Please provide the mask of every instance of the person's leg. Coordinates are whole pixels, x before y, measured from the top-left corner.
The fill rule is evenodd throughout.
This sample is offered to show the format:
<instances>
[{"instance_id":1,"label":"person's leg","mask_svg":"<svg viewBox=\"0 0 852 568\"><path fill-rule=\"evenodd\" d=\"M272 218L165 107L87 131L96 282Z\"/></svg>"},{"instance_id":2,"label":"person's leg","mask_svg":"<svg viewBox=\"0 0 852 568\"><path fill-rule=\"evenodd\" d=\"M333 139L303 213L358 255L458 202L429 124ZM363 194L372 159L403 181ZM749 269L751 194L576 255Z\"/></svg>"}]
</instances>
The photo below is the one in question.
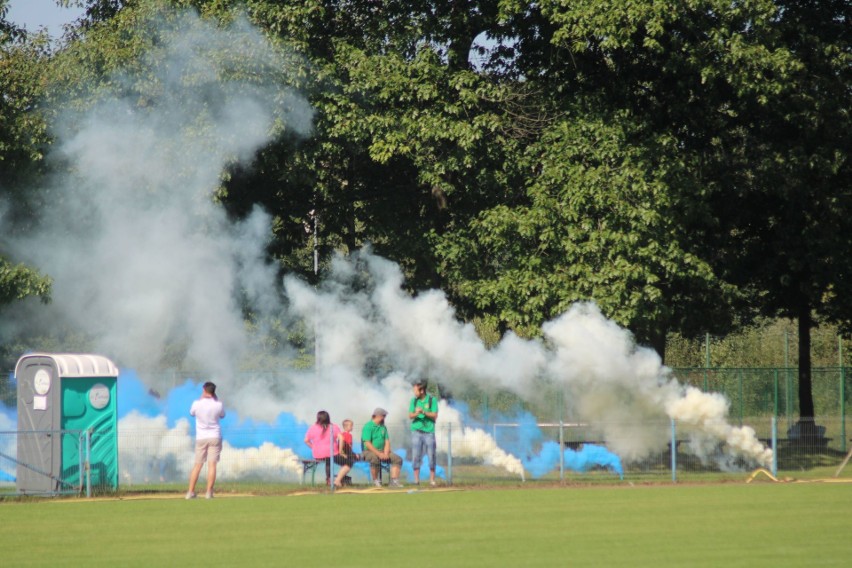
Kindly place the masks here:
<instances>
[{"instance_id":1,"label":"person's leg","mask_svg":"<svg viewBox=\"0 0 852 568\"><path fill-rule=\"evenodd\" d=\"M416 431L412 431L412 454L413 480L416 486L420 481L420 469L422 464L423 448L423 440L420 432Z\"/></svg>"},{"instance_id":2,"label":"person's leg","mask_svg":"<svg viewBox=\"0 0 852 568\"><path fill-rule=\"evenodd\" d=\"M369 451L365 451L363 455L364 460L369 462L370 466L370 480L371 484L376 484L379 480L380 466L380 462L377 456L373 453Z\"/></svg>"},{"instance_id":3,"label":"person's leg","mask_svg":"<svg viewBox=\"0 0 852 568\"><path fill-rule=\"evenodd\" d=\"M340 470L337 475L335 479L335 487L341 487L343 479L347 474L351 468L348 464L343 464L345 465L341 465Z\"/></svg>"},{"instance_id":4,"label":"person's leg","mask_svg":"<svg viewBox=\"0 0 852 568\"><path fill-rule=\"evenodd\" d=\"M212 495L215 482L216 479L217 465L216 461L210 460L207 464L207 480L206 493L208 497Z\"/></svg>"},{"instance_id":5,"label":"person's leg","mask_svg":"<svg viewBox=\"0 0 852 568\"><path fill-rule=\"evenodd\" d=\"M189 499L195 497L195 488L202 468L204 463L207 459L207 446L202 442L196 441L195 450L195 462L190 475L189 486L186 497Z\"/></svg>"},{"instance_id":6,"label":"person's leg","mask_svg":"<svg viewBox=\"0 0 852 568\"><path fill-rule=\"evenodd\" d=\"M390 476L392 481L398 481L398 479L402 463L402 460L400 456L394 453L390 453L390 458L391 463L390 470Z\"/></svg>"},{"instance_id":7,"label":"person's leg","mask_svg":"<svg viewBox=\"0 0 852 568\"><path fill-rule=\"evenodd\" d=\"M426 442L427 453L429 462L429 467L430 485L435 485L436 459L436 441L435 434L431 432Z\"/></svg>"},{"instance_id":8,"label":"person's leg","mask_svg":"<svg viewBox=\"0 0 852 568\"><path fill-rule=\"evenodd\" d=\"M203 463L197 462L194 465L190 475L189 486L187 496L193 495L195 491L195 487L197 483Z\"/></svg>"},{"instance_id":9,"label":"person's leg","mask_svg":"<svg viewBox=\"0 0 852 568\"><path fill-rule=\"evenodd\" d=\"M220 458L222 446L222 439L207 441L208 454L207 469L207 476L206 497L209 499L213 497L213 489L215 484L217 469L217 465Z\"/></svg>"}]
</instances>

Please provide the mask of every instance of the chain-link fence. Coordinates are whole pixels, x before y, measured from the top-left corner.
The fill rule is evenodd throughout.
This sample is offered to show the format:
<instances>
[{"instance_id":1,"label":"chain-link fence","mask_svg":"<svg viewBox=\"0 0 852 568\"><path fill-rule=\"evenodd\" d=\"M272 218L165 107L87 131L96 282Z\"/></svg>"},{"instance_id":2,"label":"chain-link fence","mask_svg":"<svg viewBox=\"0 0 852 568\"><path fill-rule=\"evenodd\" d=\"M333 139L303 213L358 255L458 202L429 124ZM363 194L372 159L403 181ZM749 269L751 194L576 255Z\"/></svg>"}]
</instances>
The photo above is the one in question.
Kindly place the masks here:
<instances>
[{"instance_id":1,"label":"chain-link fence","mask_svg":"<svg viewBox=\"0 0 852 568\"><path fill-rule=\"evenodd\" d=\"M562 391L542 392L538 402L523 401L505 392L470 391L453 395L452 402L463 418L450 422L443 413L437 429L437 473L441 483L476 484L578 482L585 483L653 480L715 478L730 472L743 473L762 465L774 473L830 477L842 462L850 446L846 413L848 368L818 368L813 370L813 391L817 414L812 428L804 432L798 424L798 377L795 369L674 369L677 380L708 392L722 392L731 403L727 424L690 424L667 421L634 423L594 423L577 421L571 414L570 403ZM225 428L225 447L218 472L220 482L256 487L324 483L324 468L313 469L308 448L302 442L307 425L288 427ZM175 489L185 487L192 464L194 443L188 419L168 425L164 415L139 422L125 415L118 422L118 476L120 489ZM14 492L19 467L43 469L40 465L19 463L20 436L36 437L45 433L19 432L13 422L15 397L7 382L0 394L4 404L0 413L0 492ZM66 464L60 474L50 471L56 492L86 492L86 473L92 471L86 457L85 437L78 436L80 462ZM402 482L409 483L412 476L407 425L389 424L393 448L404 458ZM369 483L367 463L357 463L351 474L353 484ZM767 447L775 449L770 460L761 452ZM355 424L355 444L363 424Z\"/></svg>"},{"instance_id":2,"label":"chain-link fence","mask_svg":"<svg viewBox=\"0 0 852 568\"><path fill-rule=\"evenodd\" d=\"M440 484L473 485L481 484L594 483L719 479L730 473L738 476L762 466L772 473L831 477L845 456L839 418L826 416L817 418L818 437L785 430L771 417L750 417L747 422L760 446L750 446L739 427L724 423L695 425L672 422L603 424L515 422L494 423L488 429L447 424L437 427L437 476ZM267 440L259 444L257 429L227 429L224 448L218 470L218 483L235 487L254 488L325 484L324 467L315 468L307 447L294 447L286 442L304 435L302 430L267 429L260 435ZM180 490L186 485L192 464L194 443L188 428L130 429L119 427L119 487L123 490ZM99 487L88 488L85 436L76 436L81 443L79 463L66 464L60 475L36 471L50 478L56 493L86 493ZM14 451L21 436L35 436L40 433L0 431L0 492L14 493L16 467L34 467L18 460ZM413 474L407 429L390 428L393 450L404 458L401 477L403 484L410 484ZM354 485L368 486L371 481L367 462L357 462L349 475ZM420 479L428 479L428 466L424 464ZM775 455L761 453L765 448L776 448Z\"/></svg>"}]
</instances>

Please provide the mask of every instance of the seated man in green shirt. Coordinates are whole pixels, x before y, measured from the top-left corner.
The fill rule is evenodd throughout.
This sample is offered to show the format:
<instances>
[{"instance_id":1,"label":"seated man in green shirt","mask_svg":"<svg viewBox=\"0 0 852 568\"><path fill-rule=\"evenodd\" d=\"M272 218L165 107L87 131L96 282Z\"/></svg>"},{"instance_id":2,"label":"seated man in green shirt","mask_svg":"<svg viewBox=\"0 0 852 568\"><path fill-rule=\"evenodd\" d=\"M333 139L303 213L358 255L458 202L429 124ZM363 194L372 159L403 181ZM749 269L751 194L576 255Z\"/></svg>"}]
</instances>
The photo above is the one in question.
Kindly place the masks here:
<instances>
[{"instance_id":1,"label":"seated man in green shirt","mask_svg":"<svg viewBox=\"0 0 852 568\"><path fill-rule=\"evenodd\" d=\"M381 462L390 462L390 487L402 487L398 479L403 458L391 451L390 440L387 428L384 423L387 411L381 408L376 408L372 415L372 419L364 427L361 434L363 459L370 463L371 480L374 485L381 486L381 482L379 478L379 473Z\"/></svg>"}]
</instances>

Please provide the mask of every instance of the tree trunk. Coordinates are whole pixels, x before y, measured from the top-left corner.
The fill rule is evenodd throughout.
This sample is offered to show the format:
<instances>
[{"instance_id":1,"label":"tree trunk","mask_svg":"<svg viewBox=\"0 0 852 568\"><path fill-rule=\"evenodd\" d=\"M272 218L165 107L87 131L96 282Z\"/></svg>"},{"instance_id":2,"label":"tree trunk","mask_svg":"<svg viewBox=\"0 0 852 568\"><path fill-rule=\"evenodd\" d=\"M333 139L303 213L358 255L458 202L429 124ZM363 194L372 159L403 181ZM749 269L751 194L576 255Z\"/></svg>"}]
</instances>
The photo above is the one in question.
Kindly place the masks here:
<instances>
[{"instance_id":1,"label":"tree trunk","mask_svg":"<svg viewBox=\"0 0 852 568\"><path fill-rule=\"evenodd\" d=\"M815 413L812 389L811 344L811 334L812 322L809 303L804 301L799 305L798 324L799 345L798 350L798 387L800 426L803 437L816 437L814 417Z\"/></svg>"},{"instance_id":2,"label":"tree trunk","mask_svg":"<svg viewBox=\"0 0 852 568\"><path fill-rule=\"evenodd\" d=\"M659 324L659 327L654 329L651 333L649 339L650 345L658 354L662 362L665 363L666 342L667 332L667 326L664 324Z\"/></svg>"}]
</instances>

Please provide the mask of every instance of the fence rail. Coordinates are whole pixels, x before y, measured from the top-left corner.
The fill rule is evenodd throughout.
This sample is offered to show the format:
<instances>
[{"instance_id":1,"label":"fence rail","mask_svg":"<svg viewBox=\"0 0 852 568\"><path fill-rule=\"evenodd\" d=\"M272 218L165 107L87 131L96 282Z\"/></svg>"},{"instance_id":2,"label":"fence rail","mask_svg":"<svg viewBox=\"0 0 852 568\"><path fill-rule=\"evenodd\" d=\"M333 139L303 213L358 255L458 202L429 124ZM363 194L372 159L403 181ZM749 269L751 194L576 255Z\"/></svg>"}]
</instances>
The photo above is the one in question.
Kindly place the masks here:
<instances>
[{"instance_id":1,"label":"fence rail","mask_svg":"<svg viewBox=\"0 0 852 568\"><path fill-rule=\"evenodd\" d=\"M723 436L707 437L688 424L668 422L607 424L571 423L494 423L490 430L451 424L439 425L436 431L438 479L447 484L553 483L558 482L613 483L625 481L698 479L731 472L749 472L762 465L774 475L786 472L808 472L828 478L843 461L846 441L839 436L843 429L839 417L819 417L820 437L810 438L784 429L771 417L750 417L748 423L763 446L775 449L771 461L760 463L742 451L735 450ZM305 479L304 460L309 457L307 447L290 442L303 436L304 431L269 429L260 443L255 429L233 429L225 431L225 446L218 469L219 484L300 484ZM193 458L193 440L187 431L120 428L118 433L120 490L161 488L178 489L186 485ZM15 493L15 472L19 462L15 452L19 438L31 432L0 431L0 493ZM391 427L391 440L397 440L394 450L404 458L402 481L408 483L413 478L406 430ZM369 483L368 466L362 461L353 469L352 478L355 485ZM91 496L92 488L84 477L74 479L74 487L61 489ZM78 471L88 471L87 463L80 463ZM619 435L602 436L601 432L623 432ZM709 425L708 429L722 431L725 427ZM84 446L80 451L83 460L88 455ZM89 438L80 436L81 444Z\"/></svg>"},{"instance_id":2,"label":"fence rail","mask_svg":"<svg viewBox=\"0 0 852 568\"><path fill-rule=\"evenodd\" d=\"M437 425L439 476L447 482L460 483L528 482L561 480L610 481L620 478L611 456L616 457L626 479L679 479L753 467L757 464L724 449L725 443L694 439L686 425L666 422L638 424L588 424L572 418L567 393L558 391L542 393L541 402L533 405L509 393L477 391L455 393L454 404L464 405L464 423ZM730 402L729 426L753 428L755 437L774 450L773 472L828 472L842 462L851 443L846 410L850 389L848 367L821 367L812 369L816 422L822 429L819 439L797 436L795 429L798 418L798 373L796 368L681 368L670 371L676 380L704 391L723 393ZM193 442L188 427L144 428L118 421L119 485L124 487L184 485L191 466ZM226 449L218 472L224 482L300 483L303 472L301 460L307 456L302 430L248 430L232 429L225 432ZM14 432L13 414L16 394L11 381L0 379L0 427L7 429L0 433L0 491L15 491L18 438L30 434ZM402 455L407 453L407 428L391 428L392 439ZM353 475L356 482L367 479L366 466L358 465ZM411 477L411 464L405 461L404 477ZM75 479L75 492L86 487ZM76 468L86 472L85 463ZM85 455L83 439L80 454Z\"/></svg>"}]
</instances>

